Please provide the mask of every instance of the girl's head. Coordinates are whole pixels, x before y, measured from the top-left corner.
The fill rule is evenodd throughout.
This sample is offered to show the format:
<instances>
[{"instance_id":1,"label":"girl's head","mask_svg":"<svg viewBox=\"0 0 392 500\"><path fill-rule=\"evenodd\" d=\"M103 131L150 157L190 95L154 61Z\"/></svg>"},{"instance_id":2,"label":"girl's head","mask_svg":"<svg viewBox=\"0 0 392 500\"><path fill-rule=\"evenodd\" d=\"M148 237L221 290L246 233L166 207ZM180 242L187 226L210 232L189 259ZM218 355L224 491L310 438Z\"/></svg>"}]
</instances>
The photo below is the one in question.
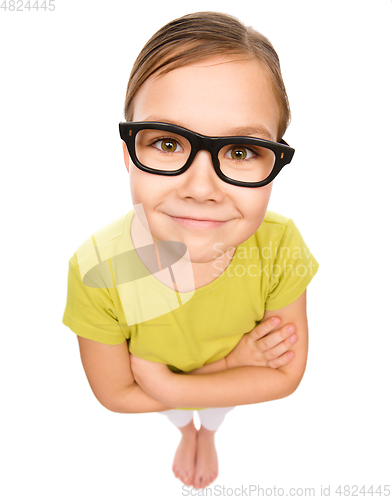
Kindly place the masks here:
<instances>
[{"instance_id":1,"label":"girl's head","mask_svg":"<svg viewBox=\"0 0 392 500\"><path fill-rule=\"evenodd\" d=\"M251 27L247 27L235 18L226 14L211 12L201 12L186 15L167 24L154 34L141 51L135 62L128 82L124 110L124 116L127 121L133 121L133 103L135 95L141 86L150 76L164 74L176 68L182 67L215 56L236 56L242 58L254 59L260 62L265 70L279 109L279 122L276 142L281 140L288 126L291 117L289 103L282 77L278 55L267 38Z\"/></svg>"},{"instance_id":2,"label":"girl's head","mask_svg":"<svg viewBox=\"0 0 392 500\"><path fill-rule=\"evenodd\" d=\"M268 40L251 28L246 28L234 18L223 14L199 13L185 16L165 26L152 37L136 60L128 85L125 107L125 120L136 122L162 122L183 127L196 133L211 137L244 136L276 142L280 140L289 122L290 114L287 98L281 76L278 57ZM254 188L235 185L225 182L215 173L210 152L199 150L187 170L178 175L163 176L141 170L131 162L125 142L123 142L124 160L129 173L133 205L142 204L150 232L156 240L180 241L186 245L193 263L209 263L226 254L233 255L233 249L254 234L264 219L273 183ZM167 160L179 159L186 148L180 136L158 135L145 141L145 148L157 158ZM244 145L223 151L225 161L240 171L253 169L255 158L259 161L263 157ZM217 221L216 224L186 222L177 218ZM245 159L231 155L239 149L244 149Z\"/></svg>"}]
</instances>

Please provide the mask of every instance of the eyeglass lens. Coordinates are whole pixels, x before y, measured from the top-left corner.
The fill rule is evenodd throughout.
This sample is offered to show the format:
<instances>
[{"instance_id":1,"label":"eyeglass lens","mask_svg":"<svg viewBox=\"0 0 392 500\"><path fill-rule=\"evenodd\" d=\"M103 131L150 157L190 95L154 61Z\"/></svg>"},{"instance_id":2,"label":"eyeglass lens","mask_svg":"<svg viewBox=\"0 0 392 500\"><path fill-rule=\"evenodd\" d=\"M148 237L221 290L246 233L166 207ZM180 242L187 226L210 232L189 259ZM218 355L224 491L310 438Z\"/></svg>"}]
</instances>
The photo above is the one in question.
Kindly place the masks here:
<instances>
[{"instance_id":1,"label":"eyeglass lens","mask_svg":"<svg viewBox=\"0 0 392 500\"><path fill-rule=\"evenodd\" d=\"M166 132L162 130L144 129L137 132L135 139L135 149L138 160L144 165L150 168L162 171L174 171L182 168L186 163L191 153L191 144L186 138L180 135ZM258 182L267 178L273 169L275 161L275 155L273 151L258 145L248 144L230 144L222 147L218 154L220 168L223 174L233 180L248 182Z\"/></svg>"}]
</instances>

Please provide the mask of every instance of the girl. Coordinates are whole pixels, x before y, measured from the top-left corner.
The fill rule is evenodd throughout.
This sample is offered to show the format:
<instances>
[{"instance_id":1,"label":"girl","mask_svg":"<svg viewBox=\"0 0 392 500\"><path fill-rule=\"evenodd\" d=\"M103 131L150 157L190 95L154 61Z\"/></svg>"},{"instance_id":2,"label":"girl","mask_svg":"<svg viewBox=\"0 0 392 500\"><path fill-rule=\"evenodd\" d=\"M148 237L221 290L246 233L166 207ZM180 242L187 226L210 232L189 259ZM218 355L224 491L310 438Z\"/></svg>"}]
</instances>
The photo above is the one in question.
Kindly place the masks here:
<instances>
[{"instance_id":1,"label":"girl","mask_svg":"<svg viewBox=\"0 0 392 500\"><path fill-rule=\"evenodd\" d=\"M63 322L77 334L83 366L94 395L109 410L125 413L162 412L179 428L183 436L174 458L173 473L186 484L204 488L218 476L218 462L213 438L226 413L237 405L258 403L286 397L297 389L306 368L307 348L306 288L319 267L291 219L267 210L273 180L295 153L282 139L291 115L276 53L267 38L228 15L206 12L187 15L166 25L151 38L137 58L128 83L124 113L126 121L120 124L125 164L128 172L134 209L86 239L70 260L67 303ZM193 409L199 410L201 426L198 432L193 422Z\"/></svg>"}]
</instances>

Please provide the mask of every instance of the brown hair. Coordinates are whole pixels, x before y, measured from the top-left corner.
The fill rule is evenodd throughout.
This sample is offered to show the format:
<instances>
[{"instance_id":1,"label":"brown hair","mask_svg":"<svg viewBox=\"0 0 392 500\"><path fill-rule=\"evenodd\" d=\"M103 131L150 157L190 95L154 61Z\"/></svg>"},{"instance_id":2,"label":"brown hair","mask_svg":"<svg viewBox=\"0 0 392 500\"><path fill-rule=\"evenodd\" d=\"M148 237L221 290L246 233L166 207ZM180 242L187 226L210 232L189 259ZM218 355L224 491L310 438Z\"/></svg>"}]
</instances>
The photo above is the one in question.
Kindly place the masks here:
<instances>
[{"instance_id":1,"label":"brown hair","mask_svg":"<svg viewBox=\"0 0 392 500\"><path fill-rule=\"evenodd\" d=\"M247 27L234 17L226 14L213 12L200 12L186 15L167 24L155 33L142 49L135 62L128 82L124 110L124 116L127 121L132 121L132 101L141 85L153 74L163 74L172 70L215 55L244 55L259 60L267 70L272 84L273 91L279 107L280 115L277 141L281 140L290 122L291 115L288 99L282 77L278 55L267 38L251 27Z\"/></svg>"}]
</instances>

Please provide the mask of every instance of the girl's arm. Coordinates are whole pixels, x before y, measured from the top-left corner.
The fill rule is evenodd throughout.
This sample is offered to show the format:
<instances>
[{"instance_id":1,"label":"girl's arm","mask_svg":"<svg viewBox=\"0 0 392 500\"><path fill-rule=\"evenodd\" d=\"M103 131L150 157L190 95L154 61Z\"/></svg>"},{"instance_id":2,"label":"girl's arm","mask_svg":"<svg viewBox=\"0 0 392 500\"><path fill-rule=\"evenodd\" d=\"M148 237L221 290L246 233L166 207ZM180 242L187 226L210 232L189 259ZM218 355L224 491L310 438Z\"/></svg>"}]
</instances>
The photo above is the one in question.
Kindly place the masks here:
<instances>
[{"instance_id":1,"label":"girl's arm","mask_svg":"<svg viewBox=\"0 0 392 500\"><path fill-rule=\"evenodd\" d=\"M147 394L135 383L131 369L129 353L126 341L118 345L109 345L78 336L79 347L82 364L92 391L99 402L106 408L113 412L126 413L141 413L165 411L171 408Z\"/></svg>"},{"instance_id":2,"label":"girl's arm","mask_svg":"<svg viewBox=\"0 0 392 500\"><path fill-rule=\"evenodd\" d=\"M206 364L199 368L187 373L188 374L197 375L217 372L238 367L249 366L263 366L273 368L278 368L290 362L295 356L294 352L290 350L298 338L296 334L291 334L287 328L291 325L285 325L277 329L281 324L280 318L276 316L264 318L252 331L243 335L241 339L234 349L224 358L220 360Z\"/></svg>"},{"instance_id":3,"label":"girl's arm","mask_svg":"<svg viewBox=\"0 0 392 500\"><path fill-rule=\"evenodd\" d=\"M172 407L220 407L259 403L286 397L294 392L302 379L306 366L308 343L308 331L306 311L306 290L297 300L282 309L274 311L266 311L263 319L278 316L283 324L292 324L295 328L298 340L292 349L296 355L290 363L275 369L267 367L249 366L231 369L216 373L198 375L176 374L170 371L166 365L148 362L148 372L144 373L142 371L144 361L139 358L132 359L132 367L136 380L145 392L165 404ZM137 374L142 373L142 377Z\"/></svg>"},{"instance_id":4,"label":"girl's arm","mask_svg":"<svg viewBox=\"0 0 392 500\"><path fill-rule=\"evenodd\" d=\"M79 347L82 363L90 386L98 401L106 408L112 411L122 413L142 413L164 411L170 408L144 391L134 380L131 368L127 342L117 345L107 345L82 337L78 336ZM281 344L267 351L266 341L263 337L272 330L272 322L258 325L255 330L244 336L234 350L225 358L208 364L190 373L194 374L219 372L233 366L240 366L248 364L259 364L267 362L268 357L274 361L284 362L285 355L281 356L282 352L286 351L290 346L284 346L277 332L273 345ZM154 367L157 363L150 363Z\"/></svg>"}]
</instances>

